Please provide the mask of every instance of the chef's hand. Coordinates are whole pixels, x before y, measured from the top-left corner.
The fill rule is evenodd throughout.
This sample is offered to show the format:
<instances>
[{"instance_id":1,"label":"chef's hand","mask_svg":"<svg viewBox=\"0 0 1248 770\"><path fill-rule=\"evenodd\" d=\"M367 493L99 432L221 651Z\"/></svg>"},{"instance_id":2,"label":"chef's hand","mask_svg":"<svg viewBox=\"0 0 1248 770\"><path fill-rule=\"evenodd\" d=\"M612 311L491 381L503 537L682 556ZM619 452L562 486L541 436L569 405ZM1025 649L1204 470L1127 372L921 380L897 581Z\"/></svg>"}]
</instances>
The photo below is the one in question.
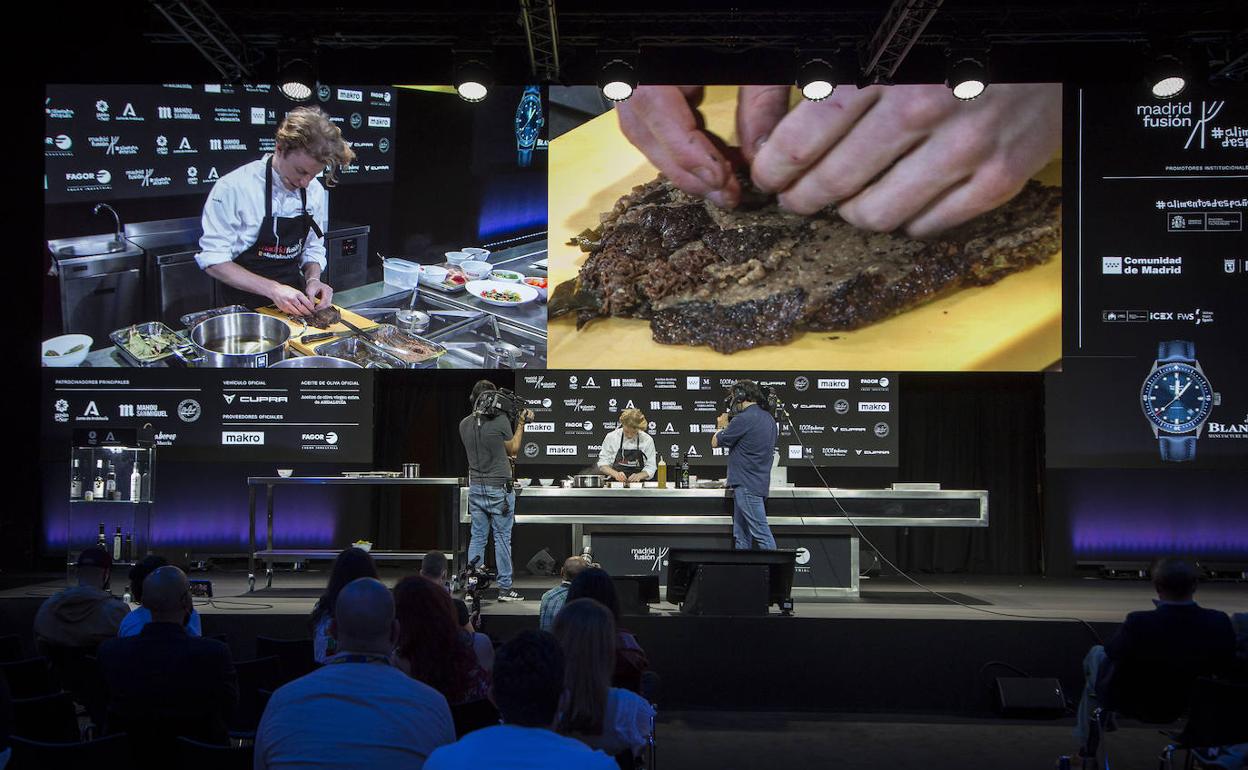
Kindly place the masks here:
<instances>
[{"instance_id":1,"label":"chef's hand","mask_svg":"<svg viewBox=\"0 0 1248 770\"><path fill-rule=\"evenodd\" d=\"M704 197L722 208L736 207L740 197L740 185L728 160L703 129L693 108L702 97L702 87L654 86L638 86L627 101L619 103L616 108L622 132L675 186L689 194Z\"/></svg>"},{"instance_id":2,"label":"chef's hand","mask_svg":"<svg viewBox=\"0 0 1248 770\"><path fill-rule=\"evenodd\" d=\"M728 426L729 422L729 415L725 413L720 415L717 419L717 429L722 430Z\"/></svg>"},{"instance_id":3,"label":"chef's hand","mask_svg":"<svg viewBox=\"0 0 1248 770\"><path fill-rule=\"evenodd\" d=\"M798 214L811 214L834 202L845 221L863 229L886 232L902 228L913 237L928 237L1000 205L1012 198L1032 175L1047 164L1061 144L1061 84L994 84L975 101L959 101L942 85L871 86L861 89L843 86L823 102L804 101L778 118L774 109L780 92L774 87L745 87L739 100L738 113L755 105L759 118L738 118L743 148L752 148L751 173L754 184L766 192L778 192L780 205Z\"/></svg>"},{"instance_id":4,"label":"chef's hand","mask_svg":"<svg viewBox=\"0 0 1248 770\"><path fill-rule=\"evenodd\" d=\"M280 311L296 317L303 317L309 315L315 311L312 300L306 295L297 289L283 284L275 283L269 294L270 298Z\"/></svg>"},{"instance_id":5,"label":"chef's hand","mask_svg":"<svg viewBox=\"0 0 1248 770\"><path fill-rule=\"evenodd\" d=\"M639 482L643 482L648 476L643 472L637 472L632 474L627 477L627 481L631 483Z\"/></svg>"},{"instance_id":6,"label":"chef's hand","mask_svg":"<svg viewBox=\"0 0 1248 770\"><path fill-rule=\"evenodd\" d=\"M328 308L332 303L332 299L334 291L331 287L323 282L318 278L306 280L304 294L312 301L314 306L318 308Z\"/></svg>"}]
</instances>

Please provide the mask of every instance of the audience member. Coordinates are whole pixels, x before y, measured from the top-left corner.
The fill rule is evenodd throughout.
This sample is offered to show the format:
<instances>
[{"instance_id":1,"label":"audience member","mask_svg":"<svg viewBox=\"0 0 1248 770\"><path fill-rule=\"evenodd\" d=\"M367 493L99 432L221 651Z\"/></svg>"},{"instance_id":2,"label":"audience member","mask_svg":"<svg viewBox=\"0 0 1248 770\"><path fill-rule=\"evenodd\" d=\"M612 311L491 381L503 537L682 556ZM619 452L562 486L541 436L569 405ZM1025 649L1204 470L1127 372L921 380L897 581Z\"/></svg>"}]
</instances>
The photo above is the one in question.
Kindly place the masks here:
<instances>
[{"instance_id":1,"label":"audience member","mask_svg":"<svg viewBox=\"0 0 1248 770\"><path fill-rule=\"evenodd\" d=\"M539 626L541 630L551 631L555 618L566 602L568 590L573 579L592 564L582 556L570 556L564 563L561 569L561 583L543 594L540 601L539 618Z\"/></svg>"},{"instance_id":2,"label":"audience member","mask_svg":"<svg viewBox=\"0 0 1248 770\"><path fill-rule=\"evenodd\" d=\"M43 655L45 645L73 648L95 648L100 642L116 636L129 607L104 589L109 580L112 563L111 555L103 547L93 546L82 551L76 561L78 585L61 591L44 601L37 612L34 624L34 635L37 647Z\"/></svg>"},{"instance_id":3,"label":"audience member","mask_svg":"<svg viewBox=\"0 0 1248 770\"><path fill-rule=\"evenodd\" d=\"M578 738L590 746L614 756L626 751L639 754L651 732L654 710L648 702L634 692L610 686L615 658L615 623L608 609L594 599L577 599L564 607L555 620L554 635L560 644L565 658L565 686L568 693L568 703L563 709L558 729L562 733Z\"/></svg>"},{"instance_id":4,"label":"audience member","mask_svg":"<svg viewBox=\"0 0 1248 770\"><path fill-rule=\"evenodd\" d=\"M1198 574L1194 566L1180 559L1166 558L1154 563L1152 570L1152 581L1157 594L1154 610L1130 612L1116 634L1107 644L1092 646L1084 660L1085 687L1081 699L1074 733L1080 744L1082 754L1090 733L1092 712L1097 706L1137 716L1141 707L1155 709L1157 704L1173 706L1174 715L1180 713L1187 702L1195 676L1224 672L1233 660L1235 639L1230 620L1225 613L1199 607L1193 599L1198 583Z\"/></svg>"},{"instance_id":5,"label":"audience member","mask_svg":"<svg viewBox=\"0 0 1248 770\"><path fill-rule=\"evenodd\" d=\"M427 770L573 770L614 770L618 767L613 759L574 739L559 735L554 730L561 708L566 702L564 659L557 641L547 632L523 631L501 647L496 656L491 698L499 709L502 724L470 732L455 744L435 750L426 765Z\"/></svg>"},{"instance_id":6,"label":"audience member","mask_svg":"<svg viewBox=\"0 0 1248 770\"><path fill-rule=\"evenodd\" d=\"M435 583L444 587L448 586L449 577L448 570L449 565L447 557L442 552L434 550L428 552L422 560L421 575Z\"/></svg>"},{"instance_id":7,"label":"audience member","mask_svg":"<svg viewBox=\"0 0 1248 770\"><path fill-rule=\"evenodd\" d=\"M445 698L432 688L409 677L392 664L392 651L400 638L400 623L396 620L394 598L377 578L359 578L339 590L329 630L339 650L324 666L278 689L271 697L257 731L254 752L255 770L290 768L408 768L419 770L435 748L455 741L452 718Z\"/></svg>"},{"instance_id":8,"label":"audience member","mask_svg":"<svg viewBox=\"0 0 1248 770\"><path fill-rule=\"evenodd\" d=\"M640 693L641 675L649 669L648 658L633 634L620 626L620 614L618 600L614 585L606 571L597 567L590 567L585 569L571 581L566 599L568 603L581 598L590 598L596 600L610 610L617 628L615 668L611 685Z\"/></svg>"},{"instance_id":9,"label":"audience member","mask_svg":"<svg viewBox=\"0 0 1248 770\"><path fill-rule=\"evenodd\" d=\"M396 612L403 633L395 649L397 665L412 676L438 690L453 705L478 701L488 697L489 675L477 659L471 635L460 626L454 603L446 590L421 577L410 576L400 581L394 588Z\"/></svg>"},{"instance_id":10,"label":"audience member","mask_svg":"<svg viewBox=\"0 0 1248 770\"><path fill-rule=\"evenodd\" d=\"M97 655L107 694L107 728L110 733L128 733L137 756L146 755L150 761L166 760L174 750L174 739L181 735L205 742L223 744L229 742L226 722L238 700L237 678L228 647L220 641L190 636L184 627L193 606L186 577L178 567L162 566L146 577L141 593L152 617L137 636L111 639L101 644Z\"/></svg>"},{"instance_id":11,"label":"audience member","mask_svg":"<svg viewBox=\"0 0 1248 770\"><path fill-rule=\"evenodd\" d=\"M487 634L477 631L466 603L461 599L453 598L459 625L472 636L473 648L480 666L487 672L491 672L495 654L492 640Z\"/></svg>"},{"instance_id":12,"label":"audience member","mask_svg":"<svg viewBox=\"0 0 1248 770\"><path fill-rule=\"evenodd\" d=\"M156 554L150 554L141 561L132 566L129 572L129 577L133 601L141 605L131 610L122 621L118 633L119 637L135 636L150 622L152 617L150 609L142 605L143 584L147 576L157 569L168 564L168 560ZM187 632L193 636L202 636L200 616L193 608L186 625Z\"/></svg>"},{"instance_id":13,"label":"audience member","mask_svg":"<svg viewBox=\"0 0 1248 770\"><path fill-rule=\"evenodd\" d=\"M334 639L328 634L328 627L334 616L334 610L339 592L348 584L359 578L368 577L376 579L379 575L375 564L368 552L354 546L341 551L334 562L326 589L313 608L309 622L312 632L314 647L314 657L317 663L323 663L336 652Z\"/></svg>"}]
</instances>

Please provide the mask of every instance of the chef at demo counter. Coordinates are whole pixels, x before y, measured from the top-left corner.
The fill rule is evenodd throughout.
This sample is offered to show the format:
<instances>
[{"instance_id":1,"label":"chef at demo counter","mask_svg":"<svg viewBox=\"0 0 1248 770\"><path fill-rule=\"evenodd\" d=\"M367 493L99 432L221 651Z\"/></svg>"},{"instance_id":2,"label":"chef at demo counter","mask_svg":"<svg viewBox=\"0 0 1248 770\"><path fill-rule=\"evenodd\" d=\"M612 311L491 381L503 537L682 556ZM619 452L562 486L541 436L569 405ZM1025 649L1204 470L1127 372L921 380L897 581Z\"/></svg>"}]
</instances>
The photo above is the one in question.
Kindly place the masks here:
<instances>
[{"instance_id":1,"label":"chef at demo counter","mask_svg":"<svg viewBox=\"0 0 1248 770\"><path fill-rule=\"evenodd\" d=\"M253 308L273 304L290 315L305 316L332 303L333 289L319 279L326 265L324 235L328 219L327 188L335 185L339 168L350 163L356 156L324 111L315 106L292 109L277 127L275 153L243 165L218 179L204 206L199 254L195 255L198 265L221 284L223 304L241 304ZM323 172L322 183L313 185L314 178Z\"/></svg>"},{"instance_id":2,"label":"chef at demo counter","mask_svg":"<svg viewBox=\"0 0 1248 770\"><path fill-rule=\"evenodd\" d=\"M647 425L646 416L638 409L624 409L619 418L620 426L606 436L601 447L598 463L599 469L609 477L622 482L637 482L652 478L656 469L656 452L653 440L644 430Z\"/></svg>"}]
</instances>

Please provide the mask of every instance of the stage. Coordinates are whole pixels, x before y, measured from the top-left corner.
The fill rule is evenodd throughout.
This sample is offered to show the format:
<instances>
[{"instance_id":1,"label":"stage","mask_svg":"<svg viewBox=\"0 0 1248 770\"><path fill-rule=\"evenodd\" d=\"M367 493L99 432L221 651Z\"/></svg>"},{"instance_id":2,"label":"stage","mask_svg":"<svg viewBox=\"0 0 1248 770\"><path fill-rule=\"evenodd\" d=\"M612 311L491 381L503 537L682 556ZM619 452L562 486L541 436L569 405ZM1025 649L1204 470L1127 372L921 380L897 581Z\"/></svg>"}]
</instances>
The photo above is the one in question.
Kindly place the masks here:
<instances>
[{"instance_id":1,"label":"stage","mask_svg":"<svg viewBox=\"0 0 1248 770\"><path fill-rule=\"evenodd\" d=\"M1068 699L1077 697L1081 686L1080 662L1089 645L1110 637L1127 612L1151 608L1152 584L1142 580L1006 578L918 575L924 585L971 607L954 605L896 576L863 578L861 599L797 599L793 616L739 617L698 617L681 614L675 606L662 602L647 616L626 616L621 623L636 635L662 679L660 705L667 709L926 714L975 717L992 714L991 684L996 676L1026 674L1059 678ZM225 634L237 660L253 658L255 636L294 638L308 635L307 616L327 579L328 564L309 571L276 573L273 588L248 593L244 560L189 574L192 578L212 580L215 597L195 599L206 634ZM41 601L64 585L64 577L46 575L7 579L0 593L0 635L19 634L29 646L34 615ZM520 629L536 627L540 594L558 582L556 578L523 576L514 585L529 601L513 603L484 602L483 630L502 642ZM1196 596L1201 605L1229 612L1248 612L1248 582L1211 582L1202 585ZM386 567L382 578L389 584L411 572Z\"/></svg>"}]
</instances>

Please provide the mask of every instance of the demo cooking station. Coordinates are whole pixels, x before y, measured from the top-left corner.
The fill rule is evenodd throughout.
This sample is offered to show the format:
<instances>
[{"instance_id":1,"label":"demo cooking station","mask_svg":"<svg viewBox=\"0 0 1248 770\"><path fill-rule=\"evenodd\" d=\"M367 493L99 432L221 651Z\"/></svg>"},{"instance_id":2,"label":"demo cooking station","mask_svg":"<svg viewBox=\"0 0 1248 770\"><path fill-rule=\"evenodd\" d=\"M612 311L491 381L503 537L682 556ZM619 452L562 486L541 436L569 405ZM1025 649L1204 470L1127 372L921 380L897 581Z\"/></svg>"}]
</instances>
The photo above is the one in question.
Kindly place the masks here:
<instances>
[{"instance_id":1,"label":"demo cooking station","mask_svg":"<svg viewBox=\"0 0 1248 770\"><path fill-rule=\"evenodd\" d=\"M107 241L108 236L48 241L60 274L64 331L91 334L97 346L87 357L85 366L114 367L130 365L108 341L110 331L157 319L179 330L181 315L221 306L215 282L194 262L200 232L198 218L185 218L127 225L123 230L124 252L84 255L93 243ZM334 304L377 322L394 323L397 310L416 309L430 313L430 327L420 335L446 346L447 352L438 362L439 368L544 368L546 359L546 305L535 301L511 308L492 306L465 292L448 295L422 285L415 303L411 303L411 291L380 282L367 283L367 226L332 225L326 239L328 265L324 276L335 288ZM534 264L546 257L545 242L541 239L491 253L490 263L530 276L545 276L545 269Z\"/></svg>"}]
</instances>

